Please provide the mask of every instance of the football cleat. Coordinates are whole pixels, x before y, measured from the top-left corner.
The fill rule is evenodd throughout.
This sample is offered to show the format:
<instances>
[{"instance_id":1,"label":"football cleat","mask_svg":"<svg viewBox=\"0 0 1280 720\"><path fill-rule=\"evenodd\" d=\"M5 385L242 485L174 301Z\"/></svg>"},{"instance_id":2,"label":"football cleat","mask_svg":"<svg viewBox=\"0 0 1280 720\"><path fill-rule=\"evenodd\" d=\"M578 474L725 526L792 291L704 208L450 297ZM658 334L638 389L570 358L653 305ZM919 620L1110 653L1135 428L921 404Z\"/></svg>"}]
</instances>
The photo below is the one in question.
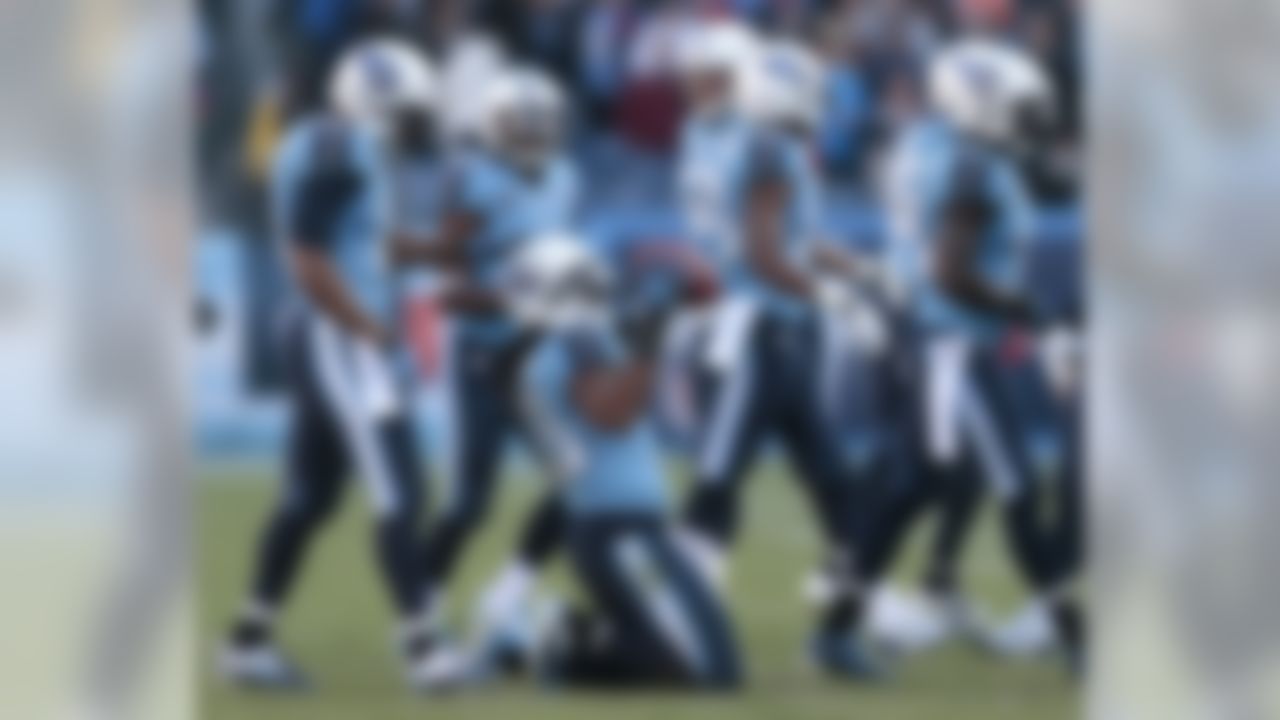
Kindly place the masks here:
<instances>
[{"instance_id":1,"label":"football cleat","mask_svg":"<svg viewBox=\"0 0 1280 720\"><path fill-rule=\"evenodd\" d=\"M820 632L811 640L810 651L811 659L815 665L832 676L841 679L866 682L875 682L887 679L888 671L883 661L874 653L865 639L855 634Z\"/></svg>"},{"instance_id":2,"label":"football cleat","mask_svg":"<svg viewBox=\"0 0 1280 720\"><path fill-rule=\"evenodd\" d=\"M1042 602L1033 601L1026 604L1012 619L988 632L984 639L984 645L991 651L1000 656L1013 659L1023 659L1047 654L1053 651L1057 645L1056 636L1052 618L1048 609Z\"/></svg>"},{"instance_id":3,"label":"football cleat","mask_svg":"<svg viewBox=\"0 0 1280 720\"><path fill-rule=\"evenodd\" d=\"M957 593L937 594L932 592L921 595L887 587L875 593L869 623L869 631L876 642L898 653L916 653L932 649L956 638L968 638L985 645L989 632L984 615L964 595Z\"/></svg>"},{"instance_id":4,"label":"football cleat","mask_svg":"<svg viewBox=\"0 0 1280 720\"><path fill-rule=\"evenodd\" d=\"M409 659L406 673L408 684L419 692L427 694L445 694L457 691L480 681L480 675L477 671L477 664L472 653L446 642L438 642L435 646L413 658Z\"/></svg>"},{"instance_id":5,"label":"football cleat","mask_svg":"<svg viewBox=\"0 0 1280 720\"><path fill-rule=\"evenodd\" d=\"M272 642L261 642L248 645L229 644L223 649L218 662L220 672L230 683L247 689L288 692L305 690L310 686L304 674Z\"/></svg>"}]
</instances>

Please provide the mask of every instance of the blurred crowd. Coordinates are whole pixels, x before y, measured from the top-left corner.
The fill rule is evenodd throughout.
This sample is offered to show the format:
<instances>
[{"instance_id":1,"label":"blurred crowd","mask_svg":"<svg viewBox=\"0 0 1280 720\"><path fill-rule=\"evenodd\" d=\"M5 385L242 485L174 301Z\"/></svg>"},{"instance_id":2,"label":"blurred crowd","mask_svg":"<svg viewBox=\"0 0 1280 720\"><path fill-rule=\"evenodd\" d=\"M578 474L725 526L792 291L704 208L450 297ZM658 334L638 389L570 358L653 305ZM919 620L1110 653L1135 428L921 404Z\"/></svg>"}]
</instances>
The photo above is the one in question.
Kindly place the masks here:
<instances>
[{"instance_id":1,"label":"blurred crowd","mask_svg":"<svg viewBox=\"0 0 1280 720\"><path fill-rule=\"evenodd\" d=\"M673 73L678 38L692 23L708 16L735 15L768 32L802 38L829 62L831 100L817 151L830 178L855 192L871 183L877 154L894 130L920 110L919 69L940 43L960 32L994 34L1011 38L1033 51L1051 73L1061 102L1052 163L1035 170L1032 182L1043 200L1061 202L1074 200L1081 132L1081 50L1077 0L271 0L258 3L230 3L202 0L201 167L208 207L225 210L241 206L286 119L322 103L328 70L343 48L372 33L399 33L449 65L482 35L511 56L547 68L562 81L578 104L574 117L578 140L587 151L602 137L628 150L611 156L615 164L670 157L683 109Z\"/></svg>"}]
</instances>

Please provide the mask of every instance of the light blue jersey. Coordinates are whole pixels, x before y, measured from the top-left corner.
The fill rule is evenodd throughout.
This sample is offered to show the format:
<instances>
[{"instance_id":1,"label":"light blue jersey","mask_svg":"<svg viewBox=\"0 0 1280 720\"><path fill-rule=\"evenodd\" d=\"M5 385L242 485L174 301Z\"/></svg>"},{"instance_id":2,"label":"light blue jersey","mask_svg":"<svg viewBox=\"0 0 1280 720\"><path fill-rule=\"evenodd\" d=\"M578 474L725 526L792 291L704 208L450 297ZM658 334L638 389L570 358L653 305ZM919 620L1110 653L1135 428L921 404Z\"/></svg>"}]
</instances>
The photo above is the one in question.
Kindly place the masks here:
<instances>
[{"instance_id":1,"label":"light blue jersey","mask_svg":"<svg viewBox=\"0 0 1280 720\"><path fill-rule=\"evenodd\" d=\"M523 174L506 162L483 150L471 149L460 152L452 164L447 210L464 212L479 220L477 234L468 240L465 272L469 281L482 288L496 289L506 260L521 244L540 234L570 229L577 215L580 189L576 168L567 158L559 157L549 163L535 177ZM463 324L464 331L483 337L501 340L514 335L514 328L510 322L497 318L467 318Z\"/></svg>"},{"instance_id":2,"label":"light blue jersey","mask_svg":"<svg viewBox=\"0 0 1280 720\"><path fill-rule=\"evenodd\" d=\"M914 278L915 314L925 329L988 338L996 336L1005 329L1005 320L966 306L942 289L931 269L946 212L957 202L981 203L990 209L990 225L983 233L974 268L989 284L1016 292L1024 291L1025 263L1034 220L1032 204L1017 167L1009 156L992 147L967 139L938 120L916 129L914 142L918 143L915 180L918 184L918 202L914 209L919 215L918 229L923 235L923 253L906 269Z\"/></svg>"},{"instance_id":3,"label":"light blue jersey","mask_svg":"<svg viewBox=\"0 0 1280 720\"><path fill-rule=\"evenodd\" d=\"M822 228L824 209L822 186L815 158L807 139L781 132L760 130L754 136L748 161L738 182L738 214L741 219L747 216L747 206L752 188L759 183L780 182L787 188L787 207L776 231L784 257L794 267L809 267L814 246L824 233ZM814 309L808 300L783 291L759 275L751 266L744 246L731 263L727 274L730 288L756 299L765 311L792 316L806 313ZM745 243L745 226L739 233Z\"/></svg>"},{"instance_id":4,"label":"light blue jersey","mask_svg":"<svg viewBox=\"0 0 1280 720\"><path fill-rule=\"evenodd\" d=\"M754 183L775 180L786 184L789 190L789 205L779 236L784 245L784 253L795 263L805 262L814 240L822 235L824 204L822 183L812 151L804 139L778 131L763 129L739 118L727 116L712 120L692 119L685 127L681 142L680 185L688 229L696 244L719 269L732 291L745 293L760 301L765 309L789 313L804 312L808 303L781 292L756 275L746 259L744 220L748 195Z\"/></svg>"},{"instance_id":5,"label":"light blue jersey","mask_svg":"<svg viewBox=\"0 0 1280 720\"><path fill-rule=\"evenodd\" d=\"M300 245L325 252L348 288L367 314L391 325L396 295L392 271L385 256L385 239L389 230L391 203L390 188L378 141L370 133L330 116L315 116L298 121L288 132L276 154L271 176L270 199L273 230L282 252Z\"/></svg>"},{"instance_id":6,"label":"light blue jersey","mask_svg":"<svg viewBox=\"0 0 1280 720\"><path fill-rule=\"evenodd\" d=\"M626 361L626 353L616 335L608 331L553 335L543 338L526 362L522 372L521 389L525 412L537 436L537 441L565 483L568 508L576 515L662 512L666 508L667 496L658 440L647 413L621 431L608 431L597 428L579 413L573 402L572 389L575 378L592 368Z\"/></svg>"},{"instance_id":7,"label":"light blue jersey","mask_svg":"<svg viewBox=\"0 0 1280 720\"><path fill-rule=\"evenodd\" d=\"M754 131L748 122L730 114L712 118L692 117L683 126L680 143L678 166L678 189L687 233L696 248L708 261L723 269L737 252L740 222L739 184L749 160Z\"/></svg>"}]
</instances>

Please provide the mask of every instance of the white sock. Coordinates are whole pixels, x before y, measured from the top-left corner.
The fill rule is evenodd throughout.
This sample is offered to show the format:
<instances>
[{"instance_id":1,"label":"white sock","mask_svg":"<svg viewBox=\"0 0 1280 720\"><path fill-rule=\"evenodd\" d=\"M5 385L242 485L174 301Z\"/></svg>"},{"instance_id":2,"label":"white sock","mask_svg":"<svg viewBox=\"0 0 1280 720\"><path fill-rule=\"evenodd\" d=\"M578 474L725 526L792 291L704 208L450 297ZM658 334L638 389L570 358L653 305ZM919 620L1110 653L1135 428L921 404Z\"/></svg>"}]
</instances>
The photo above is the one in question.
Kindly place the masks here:
<instances>
[{"instance_id":1,"label":"white sock","mask_svg":"<svg viewBox=\"0 0 1280 720\"><path fill-rule=\"evenodd\" d=\"M537 581L537 570L520 560L515 560L510 562L487 587L481 599L480 612L481 621L487 628L504 622L528 602Z\"/></svg>"},{"instance_id":2,"label":"white sock","mask_svg":"<svg viewBox=\"0 0 1280 720\"><path fill-rule=\"evenodd\" d=\"M695 531L684 529L677 534L678 543L703 577L718 591L722 591L728 583L728 569L726 556L723 550L717 543Z\"/></svg>"}]
</instances>

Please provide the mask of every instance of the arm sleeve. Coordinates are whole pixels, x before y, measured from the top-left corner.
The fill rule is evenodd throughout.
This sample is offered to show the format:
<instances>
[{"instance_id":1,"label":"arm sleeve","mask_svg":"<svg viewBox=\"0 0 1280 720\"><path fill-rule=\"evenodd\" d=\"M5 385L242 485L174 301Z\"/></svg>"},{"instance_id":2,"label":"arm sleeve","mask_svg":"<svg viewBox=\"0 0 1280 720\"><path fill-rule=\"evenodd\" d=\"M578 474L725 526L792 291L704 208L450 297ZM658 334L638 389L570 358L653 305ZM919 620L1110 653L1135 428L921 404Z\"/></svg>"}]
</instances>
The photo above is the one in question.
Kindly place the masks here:
<instances>
[{"instance_id":1,"label":"arm sleeve","mask_svg":"<svg viewBox=\"0 0 1280 720\"><path fill-rule=\"evenodd\" d=\"M566 427L564 418L570 402L571 368L563 346L544 344L531 355L521 370L519 388L519 400L523 419L537 452L543 456L560 482L566 482L573 478L581 464L580 453L570 429Z\"/></svg>"},{"instance_id":2,"label":"arm sleeve","mask_svg":"<svg viewBox=\"0 0 1280 720\"><path fill-rule=\"evenodd\" d=\"M989 176L980 163L972 159L961 158L952 170L943 203L943 213L945 217L972 222L985 221L993 211L994 207Z\"/></svg>"},{"instance_id":3,"label":"arm sleeve","mask_svg":"<svg viewBox=\"0 0 1280 720\"><path fill-rule=\"evenodd\" d=\"M746 165L746 186L749 188L778 183L785 183L789 175L785 148L780 138L769 134L757 134L751 140Z\"/></svg>"},{"instance_id":4,"label":"arm sleeve","mask_svg":"<svg viewBox=\"0 0 1280 720\"><path fill-rule=\"evenodd\" d=\"M522 369L521 376L521 392L526 404L533 409L532 419L537 420L553 410L567 395L571 368L566 355L560 348L545 345L534 352Z\"/></svg>"},{"instance_id":5,"label":"arm sleeve","mask_svg":"<svg viewBox=\"0 0 1280 720\"><path fill-rule=\"evenodd\" d=\"M346 149L344 138L333 131L292 136L283 150L277 167L276 180L282 187L279 219L288 244L325 250L334 244L343 214L361 190L361 174Z\"/></svg>"},{"instance_id":6,"label":"arm sleeve","mask_svg":"<svg viewBox=\"0 0 1280 720\"><path fill-rule=\"evenodd\" d=\"M448 212L460 212L481 217L487 216L495 204L498 190L495 180L475 158L456 158L450 162L445 171L444 192L444 206Z\"/></svg>"}]
</instances>

